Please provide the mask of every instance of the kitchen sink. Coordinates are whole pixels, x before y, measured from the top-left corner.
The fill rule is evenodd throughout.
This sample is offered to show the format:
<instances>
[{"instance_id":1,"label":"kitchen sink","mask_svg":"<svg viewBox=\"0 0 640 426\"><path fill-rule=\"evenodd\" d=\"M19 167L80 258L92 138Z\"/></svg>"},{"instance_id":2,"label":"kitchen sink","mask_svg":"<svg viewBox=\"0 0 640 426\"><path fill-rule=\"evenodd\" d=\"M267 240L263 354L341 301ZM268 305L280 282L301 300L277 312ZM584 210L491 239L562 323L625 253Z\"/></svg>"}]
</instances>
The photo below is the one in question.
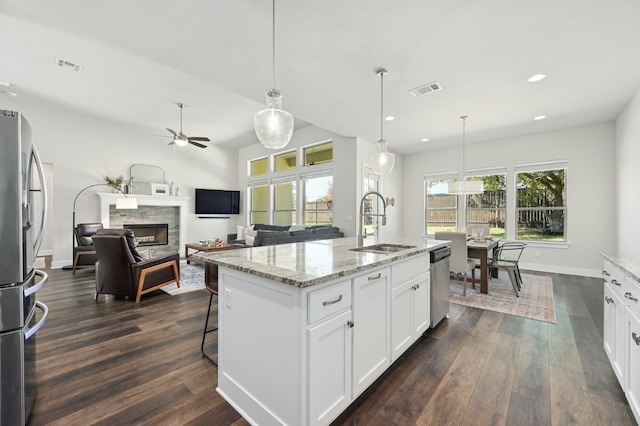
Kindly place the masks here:
<instances>
[{"instance_id":1,"label":"kitchen sink","mask_svg":"<svg viewBox=\"0 0 640 426\"><path fill-rule=\"evenodd\" d=\"M350 249L352 251L361 251L373 253L381 253L385 254L390 253L394 253L413 248L417 246L406 245L392 244L377 244L375 245L367 246L363 247L359 247Z\"/></svg>"}]
</instances>

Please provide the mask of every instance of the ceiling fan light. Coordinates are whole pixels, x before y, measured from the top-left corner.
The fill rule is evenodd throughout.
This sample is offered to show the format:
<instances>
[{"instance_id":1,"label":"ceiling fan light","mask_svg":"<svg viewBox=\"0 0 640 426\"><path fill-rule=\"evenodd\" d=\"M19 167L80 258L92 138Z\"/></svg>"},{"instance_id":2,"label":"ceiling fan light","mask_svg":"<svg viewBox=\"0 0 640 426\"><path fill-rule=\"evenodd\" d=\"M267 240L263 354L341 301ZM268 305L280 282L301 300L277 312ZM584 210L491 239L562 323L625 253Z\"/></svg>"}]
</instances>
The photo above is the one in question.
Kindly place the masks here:
<instances>
[{"instance_id":1,"label":"ceiling fan light","mask_svg":"<svg viewBox=\"0 0 640 426\"><path fill-rule=\"evenodd\" d=\"M292 114L282 109L281 110L282 94L276 89L272 89L265 93L267 108L259 111L254 114L254 129L257 136L262 145L269 149L280 149L286 146L291 139L294 128L294 118Z\"/></svg>"},{"instance_id":2,"label":"ceiling fan light","mask_svg":"<svg viewBox=\"0 0 640 426\"><path fill-rule=\"evenodd\" d=\"M187 137L177 136L175 137L174 138L174 143L178 146L183 147L187 145L188 143Z\"/></svg>"},{"instance_id":3,"label":"ceiling fan light","mask_svg":"<svg viewBox=\"0 0 640 426\"><path fill-rule=\"evenodd\" d=\"M375 174L382 175L386 175L390 173L393 169L395 165L395 155L389 152L387 148L387 140L380 140L377 142L378 150L376 153L371 156L371 161L373 170Z\"/></svg>"}]
</instances>

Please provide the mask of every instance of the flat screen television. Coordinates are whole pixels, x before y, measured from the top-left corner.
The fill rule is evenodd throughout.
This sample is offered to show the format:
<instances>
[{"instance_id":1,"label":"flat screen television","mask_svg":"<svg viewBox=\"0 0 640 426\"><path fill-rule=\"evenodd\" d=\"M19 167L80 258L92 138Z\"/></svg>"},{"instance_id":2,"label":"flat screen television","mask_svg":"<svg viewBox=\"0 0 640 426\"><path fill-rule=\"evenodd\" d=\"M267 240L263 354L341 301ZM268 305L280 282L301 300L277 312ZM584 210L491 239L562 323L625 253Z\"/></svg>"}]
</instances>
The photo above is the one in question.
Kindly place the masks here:
<instances>
[{"instance_id":1,"label":"flat screen television","mask_svg":"<svg viewBox=\"0 0 640 426\"><path fill-rule=\"evenodd\" d=\"M198 189L195 189L195 214L239 214L240 202L240 191L232 190Z\"/></svg>"}]
</instances>

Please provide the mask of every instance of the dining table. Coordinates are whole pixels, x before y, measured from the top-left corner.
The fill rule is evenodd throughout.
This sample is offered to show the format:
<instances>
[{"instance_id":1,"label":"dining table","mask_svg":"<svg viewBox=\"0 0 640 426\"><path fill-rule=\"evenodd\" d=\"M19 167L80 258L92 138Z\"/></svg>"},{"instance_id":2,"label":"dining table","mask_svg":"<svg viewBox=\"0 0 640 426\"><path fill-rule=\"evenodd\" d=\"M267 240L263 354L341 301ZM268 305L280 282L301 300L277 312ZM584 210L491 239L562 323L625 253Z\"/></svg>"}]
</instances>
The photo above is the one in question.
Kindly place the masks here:
<instances>
[{"instance_id":1,"label":"dining table","mask_svg":"<svg viewBox=\"0 0 640 426\"><path fill-rule=\"evenodd\" d=\"M474 283L480 283L480 293L488 294L488 283L490 274L489 267L490 260L493 256L493 251L498 247L498 239L486 238L470 238L467 242L468 257L474 259L480 259L480 278L469 278L468 281Z\"/></svg>"}]
</instances>

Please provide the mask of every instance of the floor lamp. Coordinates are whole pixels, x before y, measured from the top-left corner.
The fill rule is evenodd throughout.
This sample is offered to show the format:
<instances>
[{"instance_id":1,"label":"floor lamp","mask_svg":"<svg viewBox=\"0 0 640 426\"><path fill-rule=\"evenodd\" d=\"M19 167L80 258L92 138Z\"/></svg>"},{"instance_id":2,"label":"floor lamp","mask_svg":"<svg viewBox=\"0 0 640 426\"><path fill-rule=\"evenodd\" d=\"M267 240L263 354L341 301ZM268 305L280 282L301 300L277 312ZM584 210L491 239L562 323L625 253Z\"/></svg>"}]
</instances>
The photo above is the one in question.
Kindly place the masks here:
<instances>
[{"instance_id":1,"label":"floor lamp","mask_svg":"<svg viewBox=\"0 0 640 426\"><path fill-rule=\"evenodd\" d=\"M91 188L99 186L107 186L116 190L123 194L125 198L118 198L116 201L116 209L138 209L137 199L132 197L127 197L127 194L119 188L103 183L99 183L97 184L93 184L86 187L79 191L76 195L73 202L72 223L72 250L76 243L75 235L76 221L76 203L79 196L85 191ZM74 265L68 265L62 268L65 270L72 269Z\"/></svg>"}]
</instances>

